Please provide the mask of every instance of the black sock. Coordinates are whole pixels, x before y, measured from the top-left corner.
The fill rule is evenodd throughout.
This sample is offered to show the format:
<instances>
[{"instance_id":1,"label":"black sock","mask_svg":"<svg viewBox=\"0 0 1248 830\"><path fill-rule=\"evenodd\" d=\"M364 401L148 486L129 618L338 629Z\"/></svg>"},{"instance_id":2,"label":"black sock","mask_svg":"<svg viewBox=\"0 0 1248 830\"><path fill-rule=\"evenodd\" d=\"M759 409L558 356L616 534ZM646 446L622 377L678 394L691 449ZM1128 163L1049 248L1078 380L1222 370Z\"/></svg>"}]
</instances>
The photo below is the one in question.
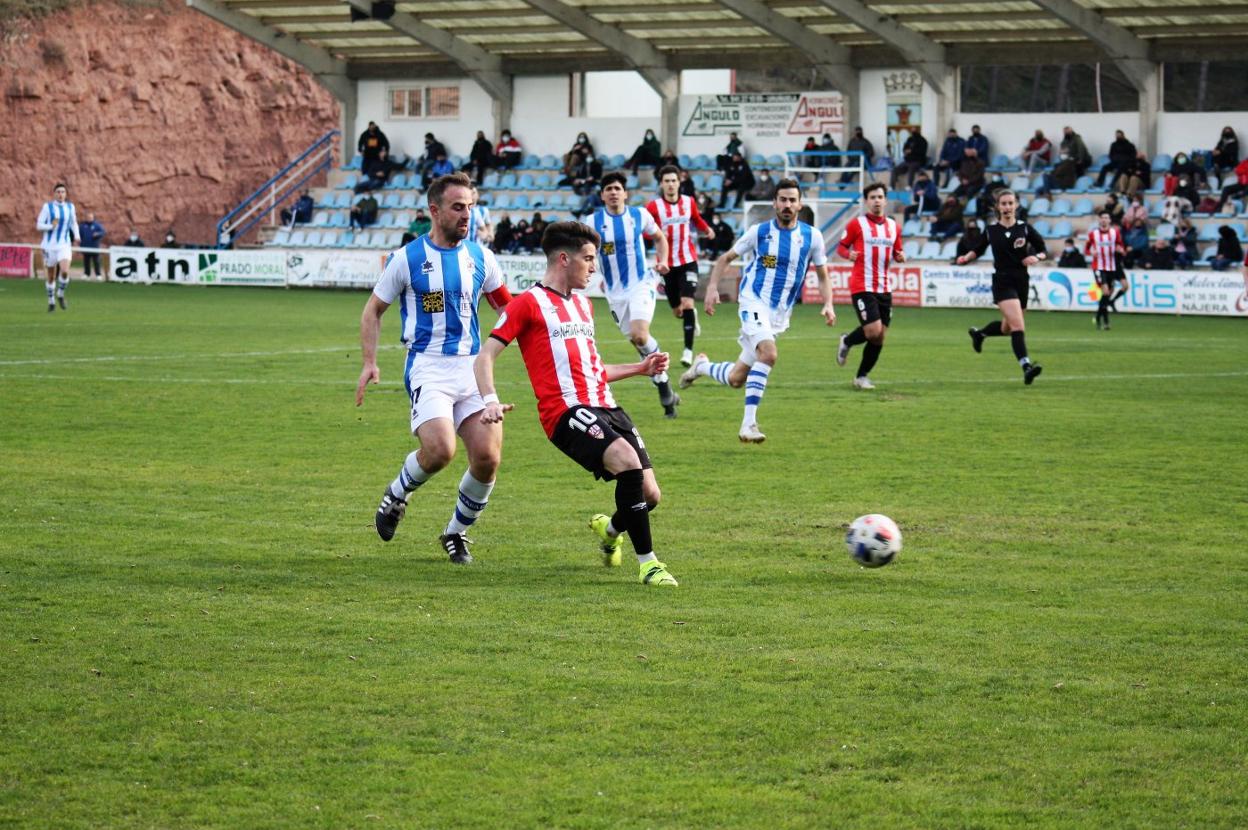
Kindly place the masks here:
<instances>
[{"instance_id":1,"label":"black sock","mask_svg":"<svg viewBox=\"0 0 1248 830\"><path fill-rule=\"evenodd\" d=\"M1104 320L1105 324L1109 322L1109 309L1111 301L1108 295L1103 294L1098 303L1097 316L1098 321Z\"/></svg>"},{"instance_id":2,"label":"black sock","mask_svg":"<svg viewBox=\"0 0 1248 830\"><path fill-rule=\"evenodd\" d=\"M696 311L691 308L683 311L682 315L684 338L684 347L688 349L692 349L694 342L695 320Z\"/></svg>"},{"instance_id":3,"label":"black sock","mask_svg":"<svg viewBox=\"0 0 1248 830\"><path fill-rule=\"evenodd\" d=\"M1025 333L1022 331L1013 331L1011 334L1012 348L1017 359L1021 362L1029 362L1025 338Z\"/></svg>"},{"instance_id":4,"label":"black sock","mask_svg":"<svg viewBox=\"0 0 1248 830\"><path fill-rule=\"evenodd\" d=\"M617 509L611 520L613 527L627 533L636 552L639 556L652 553L653 546L649 521L649 507L643 498L643 473L641 469L623 471L617 475L615 498Z\"/></svg>"},{"instance_id":5,"label":"black sock","mask_svg":"<svg viewBox=\"0 0 1248 830\"><path fill-rule=\"evenodd\" d=\"M876 363L882 350L882 345L868 342L864 348L859 368L857 374L858 377L866 377Z\"/></svg>"},{"instance_id":6,"label":"black sock","mask_svg":"<svg viewBox=\"0 0 1248 830\"><path fill-rule=\"evenodd\" d=\"M1109 301L1109 305L1113 307L1116 311L1116 302L1126 294L1127 290L1124 288L1120 288L1113 296Z\"/></svg>"},{"instance_id":7,"label":"black sock","mask_svg":"<svg viewBox=\"0 0 1248 830\"><path fill-rule=\"evenodd\" d=\"M845 336L845 345L852 346L860 345L867 342L867 341L861 325Z\"/></svg>"},{"instance_id":8,"label":"black sock","mask_svg":"<svg viewBox=\"0 0 1248 830\"><path fill-rule=\"evenodd\" d=\"M1002 325L1001 321L996 320L978 330L982 336L987 337L1003 336Z\"/></svg>"},{"instance_id":9,"label":"black sock","mask_svg":"<svg viewBox=\"0 0 1248 830\"><path fill-rule=\"evenodd\" d=\"M670 399L672 393L670 383L670 381L655 382L661 401Z\"/></svg>"}]
</instances>

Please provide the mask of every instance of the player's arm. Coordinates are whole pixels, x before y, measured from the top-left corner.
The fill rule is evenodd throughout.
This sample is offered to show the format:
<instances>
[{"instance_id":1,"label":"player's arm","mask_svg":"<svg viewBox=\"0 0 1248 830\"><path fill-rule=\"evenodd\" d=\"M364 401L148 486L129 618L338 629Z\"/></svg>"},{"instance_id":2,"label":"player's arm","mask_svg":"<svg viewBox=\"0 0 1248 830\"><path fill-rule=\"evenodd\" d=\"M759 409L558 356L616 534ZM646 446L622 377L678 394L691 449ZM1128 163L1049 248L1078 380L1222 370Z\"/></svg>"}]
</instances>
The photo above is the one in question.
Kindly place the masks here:
<instances>
[{"instance_id":1,"label":"player's arm","mask_svg":"<svg viewBox=\"0 0 1248 830\"><path fill-rule=\"evenodd\" d=\"M1093 232L1089 232L1084 248L1084 252L1085 256L1092 256L1095 248Z\"/></svg>"},{"instance_id":2,"label":"player's arm","mask_svg":"<svg viewBox=\"0 0 1248 830\"><path fill-rule=\"evenodd\" d=\"M1031 247L1036 253L1026 257L1022 260L1022 264L1028 266L1036 264L1047 259L1047 244L1041 235L1029 224L1027 228L1026 234L1028 242Z\"/></svg>"},{"instance_id":3,"label":"player's arm","mask_svg":"<svg viewBox=\"0 0 1248 830\"><path fill-rule=\"evenodd\" d=\"M902 236L899 229L893 245L892 254L892 260L899 263L903 263L907 260L903 247Z\"/></svg>"},{"instance_id":4,"label":"player's arm","mask_svg":"<svg viewBox=\"0 0 1248 830\"><path fill-rule=\"evenodd\" d=\"M512 296L507 287L504 285L492 291L487 292L485 296L491 307L497 312L506 307L511 300Z\"/></svg>"},{"instance_id":5,"label":"player's arm","mask_svg":"<svg viewBox=\"0 0 1248 830\"><path fill-rule=\"evenodd\" d=\"M983 256L987 250L989 242L987 229L984 231L974 249L956 258L956 263L960 265L964 264L968 264Z\"/></svg>"},{"instance_id":6,"label":"player's arm","mask_svg":"<svg viewBox=\"0 0 1248 830\"><path fill-rule=\"evenodd\" d=\"M370 295L361 317L360 336L361 344L362 368L357 387L355 403L360 407L363 402L366 385L370 383L377 384L380 378L379 370L376 360L376 354L381 326L381 319L389 305L374 294Z\"/></svg>"},{"instance_id":7,"label":"player's arm","mask_svg":"<svg viewBox=\"0 0 1248 830\"><path fill-rule=\"evenodd\" d=\"M821 312L828 326L834 326L837 320L830 286L828 270L826 265L815 265L815 272L817 277L820 293L823 300L823 306Z\"/></svg>"},{"instance_id":8,"label":"player's arm","mask_svg":"<svg viewBox=\"0 0 1248 830\"><path fill-rule=\"evenodd\" d=\"M645 237L653 242L655 250L655 271L661 275L668 273L669 269L668 263L670 248L666 235L656 225L656 229L651 233L645 235Z\"/></svg>"},{"instance_id":9,"label":"player's arm","mask_svg":"<svg viewBox=\"0 0 1248 830\"><path fill-rule=\"evenodd\" d=\"M841 239L837 245L836 252L839 256L852 262L856 261L859 255L855 247L855 243L861 235L861 230L856 222L851 222L845 229Z\"/></svg>"},{"instance_id":10,"label":"player's arm","mask_svg":"<svg viewBox=\"0 0 1248 830\"><path fill-rule=\"evenodd\" d=\"M37 218L36 229L40 231L47 231L54 229L54 224L51 219L51 214L46 203L41 210Z\"/></svg>"},{"instance_id":11,"label":"player's arm","mask_svg":"<svg viewBox=\"0 0 1248 830\"><path fill-rule=\"evenodd\" d=\"M733 249L726 252L716 259L712 267L706 288L704 303L704 310L708 316L713 316L715 306L719 301L718 281L720 277L738 256L737 251Z\"/></svg>"},{"instance_id":12,"label":"player's arm","mask_svg":"<svg viewBox=\"0 0 1248 830\"><path fill-rule=\"evenodd\" d=\"M630 364L609 364L604 366L604 370L607 381L611 382L639 375L654 376L667 370L670 361L668 353L663 352L658 352L647 355L641 362Z\"/></svg>"},{"instance_id":13,"label":"player's arm","mask_svg":"<svg viewBox=\"0 0 1248 830\"><path fill-rule=\"evenodd\" d=\"M495 255L487 249L484 253L484 260L486 276L483 286L486 298L490 305L496 312L500 312L513 299L506 285L505 276Z\"/></svg>"},{"instance_id":14,"label":"player's arm","mask_svg":"<svg viewBox=\"0 0 1248 830\"><path fill-rule=\"evenodd\" d=\"M715 232L701 216L697 206L696 200L691 200L690 208L692 221L699 234L704 236L709 240L715 239Z\"/></svg>"},{"instance_id":15,"label":"player's arm","mask_svg":"<svg viewBox=\"0 0 1248 830\"><path fill-rule=\"evenodd\" d=\"M495 386L494 377L494 365L498 357L509 344L492 334L483 344L473 364L473 369L478 389L486 405L481 416L481 421L486 424L501 423L506 412L512 409L514 405L500 403Z\"/></svg>"}]
</instances>

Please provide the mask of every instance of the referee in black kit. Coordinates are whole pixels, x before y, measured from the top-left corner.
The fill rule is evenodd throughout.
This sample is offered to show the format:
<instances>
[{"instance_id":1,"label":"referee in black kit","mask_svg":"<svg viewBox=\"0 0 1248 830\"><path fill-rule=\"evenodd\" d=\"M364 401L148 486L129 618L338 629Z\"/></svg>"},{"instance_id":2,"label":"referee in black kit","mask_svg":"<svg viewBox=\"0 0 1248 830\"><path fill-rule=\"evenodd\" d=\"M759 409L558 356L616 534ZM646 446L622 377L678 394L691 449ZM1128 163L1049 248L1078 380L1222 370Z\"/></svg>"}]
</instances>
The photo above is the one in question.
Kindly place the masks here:
<instances>
[{"instance_id":1,"label":"referee in black kit","mask_svg":"<svg viewBox=\"0 0 1248 830\"><path fill-rule=\"evenodd\" d=\"M974 350L981 353L984 338L1009 335L1015 355L1021 367L1025 384L1030 385L1041 373L1043 367L1031 361L1026 347L1024 315L1029 295L1028 267L1046 259L1047 255L1044 240L1031 226L1016 220L1017 196L1012 190L1004 189L997 192L995 205L999 223L989 226L974 249L957 258L956 263L963 266L982 256L991 244L993 255L994 272L992 279L993 300L1001 312L1002 320L993 322L979 329L972 327L969 332Z\"/></svg>"}]
</instances>

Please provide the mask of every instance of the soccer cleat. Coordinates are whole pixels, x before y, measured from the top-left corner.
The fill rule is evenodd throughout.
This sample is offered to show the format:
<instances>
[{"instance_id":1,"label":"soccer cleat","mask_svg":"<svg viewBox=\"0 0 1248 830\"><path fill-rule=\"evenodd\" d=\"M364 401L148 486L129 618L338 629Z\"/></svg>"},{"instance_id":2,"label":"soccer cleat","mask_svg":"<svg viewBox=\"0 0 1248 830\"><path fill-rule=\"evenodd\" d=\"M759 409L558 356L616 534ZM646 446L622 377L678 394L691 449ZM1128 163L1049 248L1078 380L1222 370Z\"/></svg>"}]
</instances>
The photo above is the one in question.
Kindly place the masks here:
<instances>
[{"instance_id":1,"label":"soccer cleat","mask_svg":"<svg viewBox=\"0 0 1248 830\"><path fill-rule=\"evenodd\" d=\"M677 407L681 402L680 396L673 392L668 403L663 404L665 417L670 419L674 419L678 416Z\"/></svg>"},{"instance_id":2,"label":"soccer cleat","mask_svg":"<svg viewBox=\"0 0 1248 830\"><path fill-rule=\"evenodd\" d=\"M611 537L607 531L611 518L603 514L597 514L590 518L589 526L601 539L601 548L603 563L605 567L619 567L621 563L622 535Z\"/></svg>"},{"instance_id":3,"label":"soccer cleat","mask_svg":"<svg viewBox=\"0 0 1248 830\"><path fill-rule=\"evenodd\" d=\"M699 353L694 360L692 366L679 377L679 388L688 388L696 381L699 375L697 370L700 365L705 362L709 362L709 359L705 353Z\"/></svg>"},{"instance_id":4,"label":"soccer cleat","mask_svg":"<svg viewBox=\"0 0 1248 830\"><path fill-rule=\"evenodd\" d=\"M1097 330L1099 331L1103 328L1101 320L1099 316L1095 318L1095 325Z\"/></svg>"},{"instance_id":5,"label":"soccer cleat","mask_svg":"<svg viewBox=\"0 0 1248 830\"><path fill-rule=\"evenodd\" d=\"M744 443L763 443L767 437L760 431L756 423L743 425L739 432L739 440Z\"/></svg>"},{"instance_id":6,"label":"soccer cleat","mask_svg":"<svg viewBox=\"0 0 1248 830\"><path fill-rule=\"evenodd\" d=\"M58 302L62 310L67 310L67 305L64 295L58 297Z\"/></svg>"},{"instance_id":7,"label":"soccer cleat","mask_svg":"<svg viewBox=\"0 0 1248 830\"><path fill-rule=\"evenodd\" d=\"M844 366L846 362L851 346L846 341L847 335L842 335L839 339L839 344L836 356L836 361L839 366Z\"/></svg>"},{"instance_id":8,"label":"soccer cleat","mask_svg":"<svg viewBox=\"0 0 1248 830\"><path fill-rule=\"evenodd\" d=\"M468 550L468 545L474 543L466 535L457 533L446 533L439 536L439 541L448 554L451 562L455 564L467 565L473 562L473 558Z\"/></svg>"},{"instance_id":9,"label":"soccer cleat","mask_svg":"<svg viewBox=\"0 0 1248 830\"><path fill-rule=\"evenodd\" d=\"M852 386L859 390L874 390L875 386L867 376L859 376L854 378Z\"/></svg>"},{"instance_id":10,"label":"soccer cleat","mask_svg":"<svg viewBox=\"0 0 1248 830\"><path fill-rule=\"evenodd\" d=\"M393 538L399 521L403 518L407 504L405 500L395 498L387 488L383 495L375 516L375 525L378 533L382 540L388 542Z\"/></svg>"},{"instance_id":11,"label":"soccer cleat","mask_svg":"<svg viewBox=\"0 0 1248 830\"><path fill-rule=\"evenodd\" d=\"M683 366L690 367L694 361L694 356L692 350L688 348L682 350L681 363Z\"/></svg>"},{"instance_id":12,"label":"soccer cleat","mask_svg":"<svg viewBox=\"0 0 1248 830\"><path fill-rule=\"evenodd\" d=\"M979 329L973 327L968 329L968 333L971 338L974 351L978 353L982 353L983 342L985 337Z\"/></svg>"},{"instance_id":13,"label":"soccer cleat","mask_svg":"<svg viewBox=\"0 0 1248 830\"><path fill-rule=\"evenodd\" d=\"M639 582L644 585L677 587L679 582L668 572L664 563L655 560L640 565Z\"/></svg>"},{"instance_id":14,"label":"soccer cleat","mask_svg":"<svg viewBox=\"0 0 1248 830\"><path fill-rule=\"evenodd\" d=\"M1037 377L1042 373L1042 368L1039 364L1029 363L1023 370L1024 381L1025 385L1031 385L1035 379Z\"/></svg>"},{"instance_id":15,"label":"soccer cleat","mask_svg":"<svg viewBox=\"0 0 1248 830\"><path fill-rule=\"evenodd\" d=\"M1106 331L1110 330L1110 324L1107 320L1103 325L1103 330L1107 330Z\"/></svg>"},{"instance_id":16,"label":"soccer cleat","mask_svg":"<svg viewBox=\"0 0 1248 830\"><path fill-rule=\"evenodd\" d=\"M49 303L47 311L51 313L55 311L55 306L53 303Z\"/></svg>"}]
</instances>

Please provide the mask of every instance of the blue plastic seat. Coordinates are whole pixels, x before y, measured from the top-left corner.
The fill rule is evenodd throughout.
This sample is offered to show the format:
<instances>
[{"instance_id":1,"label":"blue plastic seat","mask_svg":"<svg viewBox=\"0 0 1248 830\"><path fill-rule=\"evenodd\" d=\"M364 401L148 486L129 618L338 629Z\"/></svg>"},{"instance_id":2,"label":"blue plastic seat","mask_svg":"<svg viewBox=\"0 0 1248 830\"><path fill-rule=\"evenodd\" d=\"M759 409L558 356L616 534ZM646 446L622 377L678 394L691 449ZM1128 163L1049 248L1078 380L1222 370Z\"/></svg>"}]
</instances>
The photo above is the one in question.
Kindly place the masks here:
<instances>
[{"instance_id":1,"label":"blue plastic seat","mask_svg":"<svg viewBox=\"0 0 1248 830\"><path fill-rule=\"evenodd\" d=\"M1051 215L1051 204L1049 199L1044 197L1037 197L1028 209L1028 215L1032 217L1041 217Z\"/></svg>"},{"instance_id":2,"label":"blue plastic seat","mask_svg":"<svg viewBox=\"0 0 1248 830\"><path fill-rule=\"evenodd\" d=\"M903 237L913 237L919 235L921 226L918 220L914 219L909 219L904 222L902 230Z\"/></svg>"},{"instance_id":3,"label":"blue plastic seat","mask_svg":"<svg viewBox=\"0 0 1248 830\"><path fill-rule=\"evenodd\" d=\"M935 240L929 240L923 244L918 259L932 260L941 258L942 250L942 246L940 242Z\"/></svg>"},{"instance_id":4,"label":"blue plastic seat","mask_svg":"<svg viewBox=\"0 0 1248 830\"><path fill-rule=\"evenodd\" d=\"M609 159L609 168L622 168L626 161L626 157L621 154L614 154Z\"/></svg>"},{"instance_id":5,"label":"blue plastic seat","mask_svg":"<svg viewBox=\"0 0 1248 830\"><path fill-rule=\"evenodd\" d=\"M767 157L766 163L771 170L783 170L785 166L785 160L783 156L776 154L774 154Z\"/></svg>"},{"instance_id":6,"label":"blue plastic seat","mask_svg":"<svg viewBox=\"0 0 1248 830\"><path fill-rule=\"evenodd\" d=\"M508 172L508 173L502 175L497 186L500 189L515 189L517 180L515 173Z\"/></svg>"},{"instance_id":7,"label":"blue plastic seat","mask_svg":"<svg viewBox=\"0 0 1248 830\"><path fill-rule=\"evenodd\" d=\"M559 169L560 165L559 159L556 156L548 154L541 157L539 166L543 169L548 170L552 170Z\"/></svg>"},{"instance_id":8,"label":"blue plastic seat","mask_svg":"<svg viewBox=\"0 0 1248 830\"><path fill-rule=\"evenodd\" d=\"M481 185L482 189L489 189L498 188L500 181L500 174L496 171L490 171L484 177Z\"/></svg>"},{"instance_id":9,"label":"blue plastic seat","mask_svg":"<svg viewBox=\"0 0 1248 830\"><path fill-rule=\"evenodd\" d=\"M510 208L512 205L511 195L504 193L498 195L492 207L497 210L502 210Z\"/></svg>"},{"instance_id":10,"label":"blue plastic seat","mask_svg":"<svg viewBox=\"0 0 1248 830\"><path fill-rule=\"evenodd\" d=\"M920 244L918 240L910 239L903 242L903 252L907 259L917 259L920 249Z\"/></svg>"},{"instance_id":11,"label":"blue plastic seat","mask_svg":"<svg viewBox=\"0 0 1248 830\"><path fill-rule=\"evenodd\" d=\"M1215 242L1219 240L1219 226L1215 223L1205 223L1198 232L1198 241Z\"/></svg>"},{"instance_id":12,"label":"blue plastic seat","mask_svg":"<svg viewBox=\"0 0 1248 830\"><path fill-rule=\"evenodd\" d=\"M527 190L535 188L535 180L533 175L529 173L523 173L518 177L517 186L521 189Z\"/></svg>"},{"instance_id":13,"label":"blue plastic seat","mask_svg":"<svg viewBox=\"0 0 1248 830\"><path fill-rule=\"evenodd\" d=\"M993 156L989 169L997 171L1007 171L1013 168L1009 155L1002 153Z\"/></svg>"},{"instance_id":14,"label":"blue plastic seat","mask_svg":"<svg viewBox=\"0 0 1248 830\"><path fill-rule=\"evenodd\" d=\"M549 190L554 188L554 180L550 174L542 174L534 178L534 187L538 189Z\"/></svg>"},{"instance_id":15,"label":"blue plastic seat","mask_svg":"<svg viewBox=\"0 0 1248 830\"><path fill-rule=\"evenodd\" d=\"M1093 204L1091 199L1084 197L1074 202L1070 215L1078 217L1092 215L1094 212Z\"/></svg>"},{"instance_id":16,"label":"blue plastic seat","mask_svg":"<svg viewBox=\"0 0 1248 830\"><path fill-rule=\"evenodd\" d=\"M956 238L945 243L941 250L939 258L943 260L950 260L956 257L958 241Z\"/></svg>"},{"instance_id":17,"label":"blue plastic seat","mask_svg":"<svg viewBox=\"0 0 1248 830\"><path fill-rule=\"evenodd\" d=\"M1030 180L1028 176L1020 175L1012 178L1009 184L1009 188L1017 193L1022 192L1027 192L1030 188Z\"/></svg>"},{"instance_id":18,"label":"blue plastic seat","mask_svg":"<svg viewBox=\"0 0 1248 830\"><path fill-rule=\"evenodd\" d=\"M762 154L754 153L749 156L748 161L750 167L754 169L758 169L766 165L766 159Z\"/></svg>"},{"instance_id":19,"label":"blue plastic seat","mask_svg":"<svg viewBox=\"0 0 1248 830\"><path fill-rule=\"evenodd\" d=\"M702 154L697 154L692 160L693 169L702 170L704 171L714 169L714 163L709 156Z\"/></svg>"},{"instance_id":20,"label":"blue plastic seat","mask_svg":"<svg viewBox=\"0 0 1248 830\"><path fill-rule=\"evenodd\" d=\"M1072 222L1064 219L1054 223L1049 236L1045 238L1065 239L1074 235Z\"/></svg>"},{"instance_id":21,"label":"blue plastic seat","mask_svg":"<svg viewBox=\"0 0 1248 830\"><path fill-rule=\"evenodd\" d=\"M513 208L519 210L529 209L531 205L529 197L527 194L516 195L512 203Z\"/></svg>"},{"instance_id":22,"label":"blue plastic seat","mask_svg":"<svg viewBox=\"0 0 1248 830\"><path fill-rule=\"evenodd\" d=\"M1154 173L1165 173L1169 171L1173 161L1172 157L1168 154L1160 153L1153 158L1151 169Z\"/></svg>"},{"instance_id":23,"label":"blue plastic seat","mask_svg":"<svg viewBox=\"0 0 1248 830\"><path fill-rule=\"evenodd\" d=\"M343 190L349 190L353 188L358 181L358 177L354 175L349 175L338 185L338 189Z\"/></svg>"},{"instance_id":24,"label":"blue plastic seat","mask_svg":"<svg viewBox=\"0 0 1248 830\"><path fill-rule=\"evenodd\" d=\"M1073 211L1072 203L1067 199L1062 198L1054 201L1051 206L1051 215L1055 217L1063 217L1072 215Z\"/></svg>"},{"instance_id":25,"label":"blue plastic seat","mask_svg":"<svg viewBox=\"0 0 1248 830\"><path fill-rule=\"evenodd\" d=\"M275 233L271 241L271 244L277 246L284 246L290 243L289 241L291 233L288 229L282 228Z\"/></svg>"},{"instance_id":26,"label":"blue plastic seat","mask_svg":"<svg viewBox=\"0 0 1248 830\"><path fill-rule=\"evenodd\" d=\"M541 158L535 154L530 154L525 156L521 166L527 169L537 169L541 167Z\"/></svg>"},{"instance_id":27,"label":"blue plastic seat","mask_svg":"<svg viewBox=\"0 0 1248 830\"><path fill-rule=\"evenodd\" d=\"M316 226L326 226L329 222L329 215L328 211L321 210L316 212L311 223L309 224Z\"/></svg>"},{"instance_id":28,"label":"blue plastic seat","mask_svg":"<svg viewBox=\"0 0 1248 830\"><path fill-rule=\"evenodd\" d=\"M1043 237L1047 238L1051 236L1051 227L1048 221L1042 219L1031 223L1036 232Z\"/></svg>"},{"instance_id":29,"label":"blue plastic seat","mask_svg":"<svg viewBox=\"0 0 1248 830\"><path fill-rule=\"evenodd\" d=\"M1067 192L1071 194L1079 194L1086 193L1092 186L1094 181L1092 176L1088 175L1084 175L1079 177L1071 188Z\"/></svg>"},{"instance_id":30,"label":"blue plastic seat","mask_svg":"<svg viewBox=\"0 0 1248 830\"><path fill-rule=\"evenodd\" d=\"M306 244L306 231L300 229L292 232L289 237L287 244L298 247Z\"/></svg>"}]
</instances>

